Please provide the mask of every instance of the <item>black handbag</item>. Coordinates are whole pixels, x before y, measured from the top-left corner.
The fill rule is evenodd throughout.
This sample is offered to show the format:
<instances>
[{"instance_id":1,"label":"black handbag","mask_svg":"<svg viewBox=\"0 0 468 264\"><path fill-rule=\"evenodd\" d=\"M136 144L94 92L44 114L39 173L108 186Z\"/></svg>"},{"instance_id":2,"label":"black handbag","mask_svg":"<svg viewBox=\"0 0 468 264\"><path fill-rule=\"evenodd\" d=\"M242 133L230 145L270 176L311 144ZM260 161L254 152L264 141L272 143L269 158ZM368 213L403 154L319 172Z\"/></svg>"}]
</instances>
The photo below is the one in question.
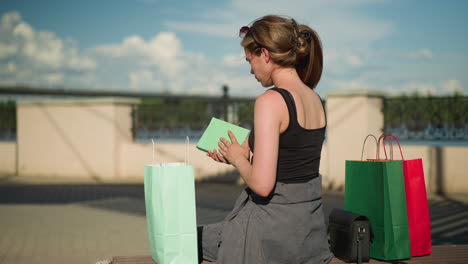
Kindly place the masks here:
<instances>
[{"instance_id":1,"label":"black handbag","mask_svg":"<svg viewBox=\"0 0 468 264\"><path fill-rule=\"evenodd\" d=\"M329 223L328 230L330 241L330 249L336 257L346 262L355 262L360 263L365 262L369 262L370 248L370 243L372 235L369 219L365 216L357 214L345 210L334 208L329 217Z\"/></svg>"}]
</instances>

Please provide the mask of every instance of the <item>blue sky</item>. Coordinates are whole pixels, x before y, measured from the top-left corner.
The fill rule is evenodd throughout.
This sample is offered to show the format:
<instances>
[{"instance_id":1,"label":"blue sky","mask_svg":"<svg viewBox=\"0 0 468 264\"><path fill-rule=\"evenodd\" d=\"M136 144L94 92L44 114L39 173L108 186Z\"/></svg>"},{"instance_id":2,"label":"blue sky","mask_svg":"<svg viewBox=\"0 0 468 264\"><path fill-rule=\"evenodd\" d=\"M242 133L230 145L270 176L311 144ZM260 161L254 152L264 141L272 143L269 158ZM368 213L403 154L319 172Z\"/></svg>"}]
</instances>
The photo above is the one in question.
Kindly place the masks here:
<instances>
[{"instance_id":1,"label":"blue sky","mask_svg":"<svg viewBox=\"0 0 468 264\"><path fill-rule=\"evenodd\" d=\"M465 17L468 10L468 2L461 0L314 0L295 1L273 0L268 1L226 0L213 1L127 0L72 1L48 0L38 1L6 0L0 7L0 85L26 85L38 87L64 87L80 89L102 89L219 95L223 84L231 86L231 95L256 96L264 90L249 73L249 67L243 57L243 51L239 44L238 31L240 27L265 14L285 14L314 28L322 38L325 60L324 74L317 90L322 96L331 91L350 89L364 89L384 91L390 94L412 93L446 95L457 91L468 95L468 21Z\"/></svg>"}]
</instances>

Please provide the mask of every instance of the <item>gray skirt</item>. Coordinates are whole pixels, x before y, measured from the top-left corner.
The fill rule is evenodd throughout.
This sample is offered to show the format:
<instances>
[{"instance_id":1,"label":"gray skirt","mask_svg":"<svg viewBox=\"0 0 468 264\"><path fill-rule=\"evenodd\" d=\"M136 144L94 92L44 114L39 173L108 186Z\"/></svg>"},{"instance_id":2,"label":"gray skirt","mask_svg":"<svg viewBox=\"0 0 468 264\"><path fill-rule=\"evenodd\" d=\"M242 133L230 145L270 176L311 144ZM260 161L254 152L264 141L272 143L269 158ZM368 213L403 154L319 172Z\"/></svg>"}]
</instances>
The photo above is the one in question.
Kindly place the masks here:
<instances>
[{"instance_id":1,"label":"gray skirt","mask_svg":"<svg viewBox=\"0 0 468 264\"><path fill-rule=\"evenodd\" d=\"M322 197L321 176L304 183L298 183L288 184L277 182L272 196L265 198L258 196L249 189L245 189L237 200L233 210L227 216L224 221L199 227L199 238L200 254L203 259L221 264L284 264L305 264L328 263L333 256L329 249L325 222L322 205Z\"/></svg>"}]
</instances>

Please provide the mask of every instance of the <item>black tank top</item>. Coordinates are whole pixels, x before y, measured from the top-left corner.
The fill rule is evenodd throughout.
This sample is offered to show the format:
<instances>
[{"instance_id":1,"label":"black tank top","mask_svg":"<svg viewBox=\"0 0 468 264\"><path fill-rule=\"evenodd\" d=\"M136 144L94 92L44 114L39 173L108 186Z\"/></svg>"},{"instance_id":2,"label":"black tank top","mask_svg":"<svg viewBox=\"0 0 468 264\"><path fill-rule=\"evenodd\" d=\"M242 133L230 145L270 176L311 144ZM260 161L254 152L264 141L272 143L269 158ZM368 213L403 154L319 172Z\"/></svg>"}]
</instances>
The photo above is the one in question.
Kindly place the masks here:
<instances>
[{"instance_id":1,"label":"black tank top","mask_svg":"<svg viewBox=\"0 0 468 264\"><path fill-rule=\"evenodd\" d=\"M279 149L277 167L277 173L276 180L280 182L289 183L305 182L319 176L319 169L322 147L325 136L325 130L326 126L316 129L306 129L300 126L297 120L296 106L293 97L287 90L280 88L274 88L270 89L279 92L282 96L287 104L289 115L289 124L286 130L280 134L279 141ZM254 154L254 148L255 136L253 127L249 137L249 147Z\"/></svg>"}]
</instances>

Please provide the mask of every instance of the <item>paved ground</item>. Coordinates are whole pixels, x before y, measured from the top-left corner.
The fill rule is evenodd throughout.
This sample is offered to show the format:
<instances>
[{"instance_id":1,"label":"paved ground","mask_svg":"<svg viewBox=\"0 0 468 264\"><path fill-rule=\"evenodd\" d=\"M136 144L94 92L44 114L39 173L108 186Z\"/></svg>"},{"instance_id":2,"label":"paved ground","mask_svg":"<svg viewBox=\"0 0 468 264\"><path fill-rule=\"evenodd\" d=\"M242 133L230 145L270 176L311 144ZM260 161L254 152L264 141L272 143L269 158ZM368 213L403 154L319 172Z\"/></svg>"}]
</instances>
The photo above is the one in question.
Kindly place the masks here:
<instances>
[{"instance_id":1,"label":"paved ground","mask_svg":"<svg viewBox=\"0 0 468 264\"><path fill-rule=\"evenodd\" d=\"M76 181L59 181L55 179L23 180L0 179L0 263L93 263L119 255L149 255L147 238L143 186L140 182L97 183L84 180ZM458 200L436 197L430 200L433 240L433 244L468 244L468 204L466 199ZM235 199L243 187L234 184L200 183L196 185L197 205L197 224L204 224L221 220L231 209ZM324 198L324 207L326 215L335 207L343 208L343 198L341 194L328 193Z\"/></svg>"}]
</instances>

